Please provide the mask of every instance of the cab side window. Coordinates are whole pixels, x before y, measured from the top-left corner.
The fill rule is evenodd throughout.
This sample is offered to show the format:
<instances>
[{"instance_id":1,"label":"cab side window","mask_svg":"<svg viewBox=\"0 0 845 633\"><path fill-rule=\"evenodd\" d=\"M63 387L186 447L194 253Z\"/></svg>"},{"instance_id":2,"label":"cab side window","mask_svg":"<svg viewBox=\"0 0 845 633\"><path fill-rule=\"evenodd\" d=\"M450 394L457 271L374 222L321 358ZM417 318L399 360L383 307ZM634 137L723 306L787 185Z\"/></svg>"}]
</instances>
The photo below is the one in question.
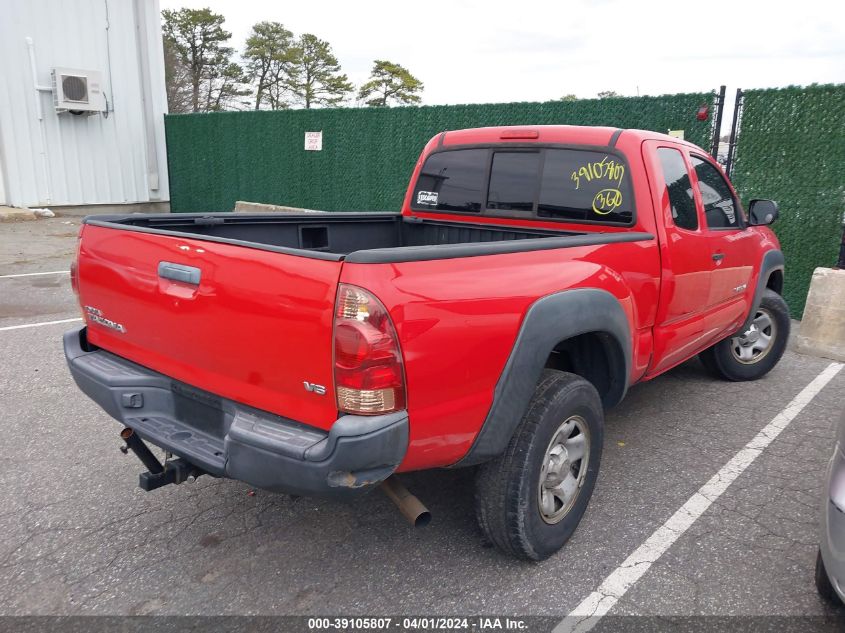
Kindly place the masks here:
<instances>
[{"instance_id":1,"label":"cab side window","mask_svg":"<svg viewBox=\"0 0 845 633\"><path fill-rule=\"evenodd\" d=\"M668 192L672 215L675 225L680 228L691 230L695 230L699 227L698 217L689 175L686 164L680 151L676 149L663 147L657 150Z\"/></svg>"},{"instance_id":2,"label":"cab side window","mask_svg":"<svg viewBox=\"0 0 845 633\"><path fill-rule=\"evenodd\" d=\"M741 228L741 218L738 205L727 183L718 170L709 162L692 154L690 159L697 176L699 189L704 207L705 217L708 228L714 229L733 228Z\"/></svg>"}]
</instances>

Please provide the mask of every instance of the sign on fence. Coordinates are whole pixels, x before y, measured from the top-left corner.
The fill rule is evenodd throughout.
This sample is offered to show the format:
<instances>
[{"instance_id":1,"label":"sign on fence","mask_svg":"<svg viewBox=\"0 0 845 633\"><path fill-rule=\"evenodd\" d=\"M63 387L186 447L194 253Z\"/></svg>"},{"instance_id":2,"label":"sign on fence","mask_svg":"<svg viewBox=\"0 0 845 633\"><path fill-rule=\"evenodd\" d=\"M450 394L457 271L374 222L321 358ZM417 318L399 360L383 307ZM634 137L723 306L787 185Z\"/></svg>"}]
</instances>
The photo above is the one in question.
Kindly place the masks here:
<instances>
[{"instance_id":1,"label":"sign on fence","mask_svg":"<svg viewBox=\"0 0 845 633\"><path fill-rule=\"evenodd\" d=\"M305 142L304 149L307 151L322 151L322 131L305 131Z\"/></svg>"}]
</instances>

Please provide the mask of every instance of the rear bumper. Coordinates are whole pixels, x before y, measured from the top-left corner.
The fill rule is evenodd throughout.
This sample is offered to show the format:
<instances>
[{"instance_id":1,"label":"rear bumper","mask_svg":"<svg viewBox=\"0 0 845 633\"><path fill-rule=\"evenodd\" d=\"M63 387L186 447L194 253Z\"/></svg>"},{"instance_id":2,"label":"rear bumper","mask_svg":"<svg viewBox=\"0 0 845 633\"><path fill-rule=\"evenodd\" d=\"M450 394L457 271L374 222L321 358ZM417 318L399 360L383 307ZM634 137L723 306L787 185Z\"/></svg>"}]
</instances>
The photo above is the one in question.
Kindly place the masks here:
<instances>
[{"instance_id":1,"label":"rear bumper","mask_svg":"<svg viewBox=\"0 0 845 633\"><path fill-rule=\"evenodd\" d=\"M845 447L838 444L828 465L822 512L820 549L826 570L834 587L841 599L845 602L845 452Z\"/></svg>"},{"instance_id":2,"label":"rear bumper","mask_svg":"<svg viewBox=\"0 0 845 633\"><path fill-rule=\"evenodd\" d=\"M173 453L213 475L236 479L267 490L312 496L347 497L356 495L378 484L392 474L404 457L408 442L408 419L405 411L379 416L341 416L328 432L237 403L191 387L103 350L88 346L85 327L68 332L64 337L64 349L70 371L79 388L114 418L151 443Z\"/></svg>"}]
</instances>

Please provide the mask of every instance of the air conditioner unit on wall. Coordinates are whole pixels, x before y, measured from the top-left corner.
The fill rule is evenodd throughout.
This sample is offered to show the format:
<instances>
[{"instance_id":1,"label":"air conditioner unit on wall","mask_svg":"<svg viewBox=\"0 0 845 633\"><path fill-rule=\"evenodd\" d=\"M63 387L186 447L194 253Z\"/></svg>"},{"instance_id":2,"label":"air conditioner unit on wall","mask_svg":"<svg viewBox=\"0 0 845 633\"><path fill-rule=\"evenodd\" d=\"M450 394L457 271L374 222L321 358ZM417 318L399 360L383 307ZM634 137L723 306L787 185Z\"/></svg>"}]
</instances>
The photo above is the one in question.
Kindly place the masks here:
<instances>
[{"instance_id":1,"label":"air conditioner unit on wall","mask_svg":"<svg viewBox=\"0 0 845 633\"><path fill-rule=\"evenodd\" d=\"M106 111L106 104L104 95L102 91L102 74L98 71L83 70L63 68L53 68L52 73L52 85L55 109L57 113L65 113L93 115Z\"/></svg>"}]
</instances>

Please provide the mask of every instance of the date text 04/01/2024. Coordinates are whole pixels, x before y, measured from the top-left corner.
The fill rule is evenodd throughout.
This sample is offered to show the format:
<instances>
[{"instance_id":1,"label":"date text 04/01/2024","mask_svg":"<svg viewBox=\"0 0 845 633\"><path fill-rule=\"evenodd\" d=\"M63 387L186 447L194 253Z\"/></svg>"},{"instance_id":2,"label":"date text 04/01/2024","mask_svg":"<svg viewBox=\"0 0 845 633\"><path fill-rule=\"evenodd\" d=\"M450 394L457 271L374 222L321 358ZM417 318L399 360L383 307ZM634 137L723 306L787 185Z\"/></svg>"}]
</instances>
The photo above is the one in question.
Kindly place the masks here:
<instances>
[{"instance_id":1,"label":"date text 04/01/2024","mask_svg":"<svg viewBox=\"0 0 845 633\"><path fill-rule=\"evenodd\" d=\"M380 617L322 617L324 618L309 618L307 623L309 631L328 630L362 631L397 629L403 631L436 630L526 630L527 626L525 621L519 618L503 617L479 617L475 618L461 617L406 617L402 618Z\"/></svg>"}]
</instances>

